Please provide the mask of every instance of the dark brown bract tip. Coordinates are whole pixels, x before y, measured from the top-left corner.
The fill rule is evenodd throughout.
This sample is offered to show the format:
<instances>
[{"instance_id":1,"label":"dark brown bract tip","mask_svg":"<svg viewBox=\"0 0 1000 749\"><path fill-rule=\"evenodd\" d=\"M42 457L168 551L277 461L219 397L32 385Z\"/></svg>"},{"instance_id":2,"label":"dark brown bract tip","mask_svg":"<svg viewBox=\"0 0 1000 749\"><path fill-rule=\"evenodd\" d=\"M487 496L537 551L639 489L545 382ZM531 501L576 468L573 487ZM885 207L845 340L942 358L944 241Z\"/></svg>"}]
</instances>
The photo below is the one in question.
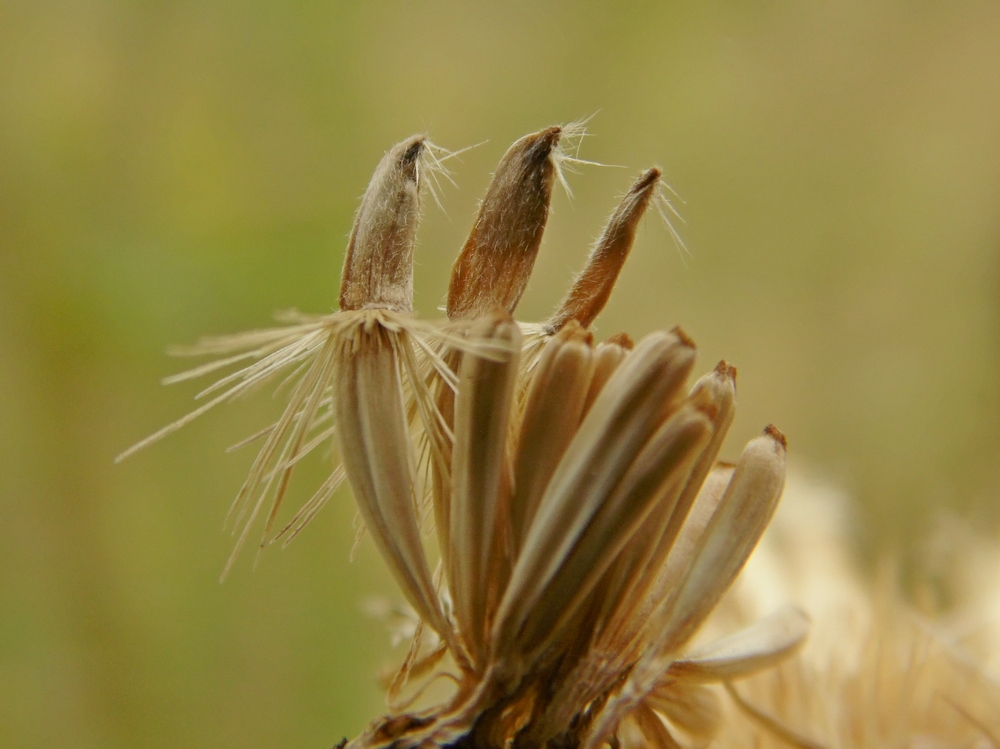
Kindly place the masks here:
<instances>
[{"instance_id":1,"label":"dark brown bract tip","mask_svg":"<svg viewBox=\"0 0 1000 749\"><path fill-rule=\"evenodd\" d=\"M764 434L770 437L780 444L783 450L787 450L787 440L785 436L777 427L772 424L768 424L763 431Z\"/></svg>"},{"instance_id":2,"label":"dark brown bract tip","mask_svg":"<svg viewBox=\"0 0 1000 749\"><path fill-rule=\"evenodd\" d=\"M407 140L402 143L404 144L412 140L412 144L408 146L400 158L400 165L415 165L424 148L426 138L422 135L416 135Z\"/></svg>"},{"instance_id":3,"label":"dark brown bract tip","mask_svg":"<svg viewBox=\"0 0 1000 749\"><path fill-rule=\"evenodd\" d=\"M696 348L696 345L693 339L688 336L679 325L671 329L671 333L678 337L683 344L692 348Z\"/></svg>"},{"instance_id":4,"label":"dark brown bract tip","mask_svg":"<svg viewBox=\"0 0 1000 749\"><path fill-rule=\"evenodd\" d=\"M548 159L551 153L559 143L562 133L562 126L552 126L533 135L527 136L521 140L527 140L526 154L528 158L540 163Z\"/></svg>"},{"instance_id":5,"label":"dark brown bract tip","mask_svg":"<svg viewBox=\"0 0 1000 749\"><path fill-rule=\"evenodd\" d=\"M716 366L714 371L719 374L731 379L735 380L737 376L737 368L729 363L725 360L721 360Z\"/></svg>"},{"instance_id":6,"label":"dark brown bract tip","mask_svg":"<svg viewBox=\"0 0 1000 749\"><path fill-rule=\"evenodd\" d=\"M634 340L629 334L623 331L608 338L606 342L611 344L615 344L621 346L627 350L631 351L634 347Z\"/></svg>"},{"instance_id":7,"label":"dark brown bract tip","mask_svg":"<svg viewBox=\"0 0 1000 749\"><path fill-rule=\"evenodd\" d=\"M559 331L563 335L565 340L576 340L585 343L589 346L593 346L593 332L583 326L575 320L570 322Z\"/></svg>"},{"instance_id":8,"label":"dark brown bract tip","mask_svg":"<svg viewBox=\"0 0 1000 749\"><path fill-rule=\"evenodd\" d=\"M629 194L638 194L644 192L657 184L663 172L657 167L651 167L639 178L629 191Z\"/></svg>"}]
</instances>

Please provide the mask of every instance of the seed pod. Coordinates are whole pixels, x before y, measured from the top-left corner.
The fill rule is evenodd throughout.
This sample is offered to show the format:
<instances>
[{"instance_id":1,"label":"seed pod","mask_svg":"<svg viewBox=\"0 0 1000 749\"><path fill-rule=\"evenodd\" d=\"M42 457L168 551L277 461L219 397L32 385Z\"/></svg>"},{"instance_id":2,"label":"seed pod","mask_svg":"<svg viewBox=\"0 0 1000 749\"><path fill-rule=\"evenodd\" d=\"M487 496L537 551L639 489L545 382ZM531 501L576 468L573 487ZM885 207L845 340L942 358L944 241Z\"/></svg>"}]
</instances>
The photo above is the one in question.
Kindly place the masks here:
<instances>
[{"instance_id":1,"label":"seed pod","mask_svg":"<svg viewBox=\"0 0 1000 749\"><path fill-rule=\"evenodd\" d=\"M672 680L692 682L718 682L744 678L778 663L802 645L809 631L809 619L799 608L787 607L734 634L709 644L672 663L666 675Z\"/></svg>"},{"instance_id":2,"label":"seed pod","mask_svg":"<svg viewBox=\"0 0 1000 749\"><path fill-rule=\"evenodd\" d=\"M649 626L655 635L631 670L625 684L609 701L582 745L584 749L596 749L617 727L625 715L637 707L657 685L679 649L701 625L742 568L772 516L784 486L786 442L784 437L774 426L768 426L761 435L747 445L721 498L714 493L702 492L697 499L712 505L709 512L695 505L690 518L700 526L705 516L711 517L694 539L688 539L683 529L669 560L680 572L675 577L677 583Z\"/></svg>"},{"instance_id":3,"label":"seed pod","mask_svg":"<svg viewBox=\"0 0 1000 749\"><path fill-rule=\"evenodd\" d=\"M638 634L649 612L641 603L654 583L674 543L678 531L721 446L735 411L734 369L723 363L696 383L686 402L702 411L712 422L711 438L687 477L662 497L613 569L615 576L607 591L605 602L605 612L600 619L601 632L599 637L609 651L620 650Z\"/></svg>"},{"instance_id":4,"label":"seed pod","mask_svg":"<svg viewBox=\"0 0 1000 749\"><path fill-rule=\"evenodd\" d=\"M594 368L583 411L588 412L607 381L632 349L634 345L630 337L625 334L621 334L598 345L594 353Z\"/></svg>"},{"instance_id":5,"label":"seed pod","mask_svg":"<svg viewBox=\"0 0 1000 749\"><path fill-rule=\"evenodd\" d=\"M547 342L535 367L527 395L519 434L515 464L515 490L510 507L510 520L514 556L518 554L545 490L566 448L574 436L582 419L591 383L595 357L590 333L574 323L566 326Z\"/></svg>"},{"instance_id":6,"label":"seed pod","mask_svg":"<svg viewBox=\"0 0 1000 749\"><path fill-rule=\"evenodd\" d=\"M374 325L370 331L360 330L356 338L344 342L338 352L333 401L343 464L367 528L411 604L443 636L449 629L438 601L422 544L416 514L412 448L405 418L403 394L399 376L400 364L394 334Z\"/></svg>"},{"instance_id":7,"label":"seed pod","mask_svg":"<svg viewBox=\"0 0 1000 749\"><path fill-rule=\"evenodd\" d=\"M607 303L621 270L634 242L637 226L655 193L661 174L660 170L654 167L646 171L633 185L611 216L601 238L594 247L583 270L576 278L569 292L555 313L543 326L547 332L552 333L562 328L569 319L576 319L583 327L589 327Z\"/></svg>"},{"instance_id":8,"label":"seed pod","mask_svg":"<svg viewBox=\"0 0 1000 749\"><path fill-rule=\"evenodd\" d=\"M660 605L673 590L677 588L698 543L723 497L731 479L735 468L733 464L720 462L715 465L706 477L689 511L662 567L649 598L651 608L646 611L647 616L652 613L652 609Z\"/></svg>"},{"instance_id":9,"label":"seed pod","mask_svg":"<svg viewBox=\"0 0 1000 749\"><path fill-rule=\"evenodd\" d=\"M724 360L719 362L715 369L701 378L693 387L691 397L694 401L708 403L713 411L713 437L701 460L692 473L691 478L672 515L670 524L666 530L661 543L669 549L673 544L701 487L715 462L735 415L736 401L736 368Z\"/></svg>"},{"instance_id":10,"label":"seed pod","mask_svg":"<svg viewBox=\"0 0 1000 749\"><path fill-rule=\"evenodd\" d=\"M663 638L657 647L662 652L672 651L687 641L728 588L756 545L774 512L784 486L786 442L784 436L774 426L768 426L762 435L747 444L727 488L700 538L677 590L665 607L667 614L662 630Z\"/></svg>"},{"instance_id":11,"label":"seed pod","mask_svg":"<svg viewBox=\"0 0 1000 749\"><path fill-rule=\"evenodd\" d=\"M420 211L421 156L425 149L425 136L414 135L391 148L379 163L364 194L350 236L341 278L340 306L342 310L357 310L367 308L382 308L400 312L412 311L413 282L412 277L413 252Z\"/></svg>"},{"instance_id":12,"label":"seed pod","mask_svg":"<svg viewBox=\"0 0 1000 749\"><path fill-rule=\"evenodd\" d=\"M433 455L442 460L440 431L429 389L419 374L408 324L398 315L412 310L412 258L419 213L421 159L429 145L423 136L413 136L390 150L380 162L362 200L351 235L342 278L341 305L343 312L362 311L346 325L337 352L336 378L332 398L344 468L369 531L414 608L445 639L458 659L466 657L437 596L421 539L417 512L415 464L403 386L403 370L407 373L415 403L413 410L420 411Z\"/></svg>"},{"instance_id":13,"label":"seed pod","mask_svg":"<svg viewBox=\"0 0 1000 749\"><path fill-rule=\"evenodd\" d=\"M613 687L623 671L640 656L649 638L655 634L647 631L650 613L663 598L663 591L654 586L673 539L666 531L690 487L702 484L704 467L713 461L731 416L734 392L729 371L720 367L697 383L686 400L686 406L702 411L713 423L711 438L688 475L680 475L676 481L662 487L643 523L638 527L591 595L591 610L573 624L581 631L575 651L584 653L577 662L553 680L560 685L555 693L542 730L563 726L589 703ZM548 740L552 736L542 733L541 737ZM722 428L723 435L717 433L716 428ZM565 658L564 665L573 659Z\"/></svg>"},{"instance_id":14,"label":"seed pod","mask_svg":"<svg viewBox=\"0 0 1000 749\"><path fill-rule=\"evenodd\" d=\"M549 659L556 660L566 654L566 645L577 639L568 635L567 623L583 608L600 609L603 602L591 595L604 574L631 542L640 526L647 521L655 503L684 481L711 435L709 419L695 407L685 404L666 420L635 457L611 494L589 515L587 497L580 498L581 519L587 524L569 544L561 539L553 556L559 564L520 629L513 633L510 642L524 654L543 664ZM567 525L571 530L578 522L571 522ZM616 591L601 591L610 596ZM563 682L572 690L574 684ZM544 520L540 512L538 523Z\"/></svg>"},{"instance_id":15,"label":"seed pod","mask_svg":"<svg viewBox=\"0 0 1000 749\"><path fill-rule=\"evenodd\" d=\"M722 360L712 372L700 378L693 388L689 399L700 404L712 414L713 435L671 511L664 526L659 528L652 544L654 549L647 566L636 586L644 591L652 588L647 604L643 607L646 615L664 598L668 589L657 585L657 579L661 577L666 561L674 554L675 544L696 499L699 495L715 462L735 415L736 395L735 382L736 368ZM719 497L724 487L724 483L719 489ZM726 473L727 482L730 474Z\"/></svg>"},{"instance_id":16,"label":"seed pod","mask_svg":"<svg viewBox=\"0 0 1000 749\"><path fill-rule=\"evenodd\" d=\"M511 146L501 160L481 204L474 226L452 269L446 309L450 319L468 319L478 317L498 309L513 313L529 279L546 224L556 170L553 155L563 130L557 126L523 137Z\"/></svg>"}]
</instances>

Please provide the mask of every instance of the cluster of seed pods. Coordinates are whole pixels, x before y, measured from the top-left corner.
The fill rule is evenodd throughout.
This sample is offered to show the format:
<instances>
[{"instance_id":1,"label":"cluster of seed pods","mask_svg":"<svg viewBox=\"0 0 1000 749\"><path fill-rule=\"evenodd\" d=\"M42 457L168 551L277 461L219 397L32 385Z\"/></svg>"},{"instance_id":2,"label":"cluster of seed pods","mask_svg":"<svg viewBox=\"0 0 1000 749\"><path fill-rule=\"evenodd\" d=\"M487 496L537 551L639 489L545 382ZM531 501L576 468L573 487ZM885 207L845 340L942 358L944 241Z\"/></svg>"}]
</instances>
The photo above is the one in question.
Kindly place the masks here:
<instances>
[{"instance_id":1,"label":"cluster of seed pods","mask_svg":"<svg viewBox=\"0 0 1000 749\"><path fill-rule=\"evenodd\" d=\"M695 357L695 345L679 328L652 333L636 343L625 333L596 343L590 327L608 300L647 207L665 199L656 167L645 171L626 192L565 298L547 321L522 323L512 317L529 279L546 224L554 184L573 157L563 145L574 129L551 127L517 140L502 158L451 273L444 321L419 320L412 311L412 264L422 193L448 154L416 135L391 148L377 167L359 207L344 262L339 311L324 316L292 316L284 327L204 340L195 351L223 357L174 379L186 379L246 361L252 362L209 387L207 405L133 448L160 438L216 404L291 371L287 409L279 420L255 436L263 443L232 509L242 545L255 521L265 516L261 545L296 534L347 479L369 534L420 620L410 653L389 691L394 709L354 740L353 746L596 747L605 742L636 742L667 747L710 739L721 719L717 687L773 665L800 646L808 629L799 610L787 609L718 643L689 653L687 645L736 577L769 522L784 484L785 438L772 426L748 444L736 464L719 463L718 455L735 411L735 368L724 361L687 388ZM306 454L326 444L339 456L328 479L282 531L272 532L294 468ZM407 685L444 672L458 686L442 703L416 709L394 705ZM435 550L429 547L421 518L433 517Z\"/></svg>"}]
</instances>

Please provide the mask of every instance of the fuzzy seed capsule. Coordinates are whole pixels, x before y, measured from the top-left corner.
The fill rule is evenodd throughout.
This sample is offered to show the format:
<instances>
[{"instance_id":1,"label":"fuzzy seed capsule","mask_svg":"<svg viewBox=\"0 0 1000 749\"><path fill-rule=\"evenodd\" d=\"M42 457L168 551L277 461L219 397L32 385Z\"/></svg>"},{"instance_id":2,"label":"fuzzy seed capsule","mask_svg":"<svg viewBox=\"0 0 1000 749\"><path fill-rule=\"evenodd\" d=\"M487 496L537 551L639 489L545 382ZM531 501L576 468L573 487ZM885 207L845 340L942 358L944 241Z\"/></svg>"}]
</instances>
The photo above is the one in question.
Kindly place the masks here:
<instances>
[{"instance_id":1,"label":"fuzzy seed capsule","mask_svg":"<svg viewBox=\"0 0 1000 749\"><path fill-rule=\"evenodd\" d=\"M426 147L425 135L414 135L390 149L378 165L365 192L350 237L341 278L340 305L342 310L356 310L368 308L384 308L399 312L412 312L413 281L412 274L413 252L420 211L421 157Z\"/></svg>"},{"instance_id":2,"label":"fuzzy seed capsule","mask_svg":"<svg viewBox=\"0 0 1000 749\"><path fill-rule=\"evenodd\" d=\"M544 326L548 333L552 333L562 328L568 320L575 319L585 327L589 327L607 303L621 270L634 242L638 224L655 193L662 172L655 167L646 171L633 185L611 216L601 238L592 250L585 267L575 280L569 292L555 313Z\"/></svg>"},{"instance_id":3,"label":"fuzzy seed capsule","mask_svg":"<svg viewBox=\"0 0 1000 749\"><path fill-rule=\"evenodd\" d=\"M497 309L513 312L528 282L547 221L556 169L552 157L562 135L562 128L555 126L521 138L511 146L501 160L481 204L474 226L453 267L447 299L447 314L450 319L472 319Z\"/></svg>"}]
</instances>

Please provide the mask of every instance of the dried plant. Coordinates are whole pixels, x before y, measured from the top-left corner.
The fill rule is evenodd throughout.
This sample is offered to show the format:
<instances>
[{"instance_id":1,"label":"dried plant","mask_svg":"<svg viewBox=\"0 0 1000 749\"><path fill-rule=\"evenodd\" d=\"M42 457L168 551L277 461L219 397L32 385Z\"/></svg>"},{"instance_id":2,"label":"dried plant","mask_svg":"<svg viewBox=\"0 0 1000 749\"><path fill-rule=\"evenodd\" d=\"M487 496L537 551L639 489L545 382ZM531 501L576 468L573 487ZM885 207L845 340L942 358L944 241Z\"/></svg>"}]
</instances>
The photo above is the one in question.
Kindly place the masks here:
<instances>
[{"instance_id":1,"label":"dried plant","mask_svg":"<svg viewBox=\"0 0 1000 749\"><path fill-rule=\"evenodd\" d=\"M799 652L776 667L729 688L731 695L717 740L718 745L732 748L837 747L880 749L884 747L985 749L1000 746L1000 685L995 677L1000 644L996 571L1000 566L1000 547L955 523L941 523L939 545L950 552L932 563L952 600L947 610L928 603L920 610L906 602L898 587L892 565L883 564L873 583L852 555L845 497L825 487L799 479L791 481L780 510L730 595L713 617L711 629L738 628L764 611L792 600L809 612L814 622L808 642Z\"/></svg>"},{"instance_id":2,"label":"dried plant","mask_svg":"<svg viewBox=\"0 0 1000 749\"><path fill-rule=\"evenodd\" d=\"M511 317L528 282L547 219L554 184L577 158L573 145L583 126L549 127L516 141L503 156L452 272L444 322L421 322L412 313L412 257L422 189L451 155L417 135L393 147L381 161L361 202L347 250L338 312L323 316L288 315L284 327L206 340L189 352L223 357L171 379L190 379L242 362L253 362L205 389L206 405L130 449L129 453L166 435L217 404L281 376L290 388L287 407L278 421L255 436L264 441L231 511L241 530L233 557L268 504L261 544L301 529L347 477L368 531L418 617L408 657L388 687L392 713L373 722L352 746L595 747L636 734L652 745L671 747L682 741L705 742L721 729L725 713L711 682L727 684L773 666L796 651L807 635L807 618L789 607L717 642L692 650L688 645L746 562L773 514L784 484L786 439L771 425L749 443L735 466L716 462L735 409L735 368L723 362L688 389L695 345L679 328L654 333L635 344L623 333L596 345L589 327L607 302L643 214L655 202L671 208L656 168L645 171L625 195L567 296L547 322L519 324ZM332 441L341 461L283 532L272 533L292 472L302 456ZM438 703L415 710L402 697L445 674L456 687ZM437 574L421 534L424 501L431 502L439 556Z\"/></svg>"}]
</instances>

